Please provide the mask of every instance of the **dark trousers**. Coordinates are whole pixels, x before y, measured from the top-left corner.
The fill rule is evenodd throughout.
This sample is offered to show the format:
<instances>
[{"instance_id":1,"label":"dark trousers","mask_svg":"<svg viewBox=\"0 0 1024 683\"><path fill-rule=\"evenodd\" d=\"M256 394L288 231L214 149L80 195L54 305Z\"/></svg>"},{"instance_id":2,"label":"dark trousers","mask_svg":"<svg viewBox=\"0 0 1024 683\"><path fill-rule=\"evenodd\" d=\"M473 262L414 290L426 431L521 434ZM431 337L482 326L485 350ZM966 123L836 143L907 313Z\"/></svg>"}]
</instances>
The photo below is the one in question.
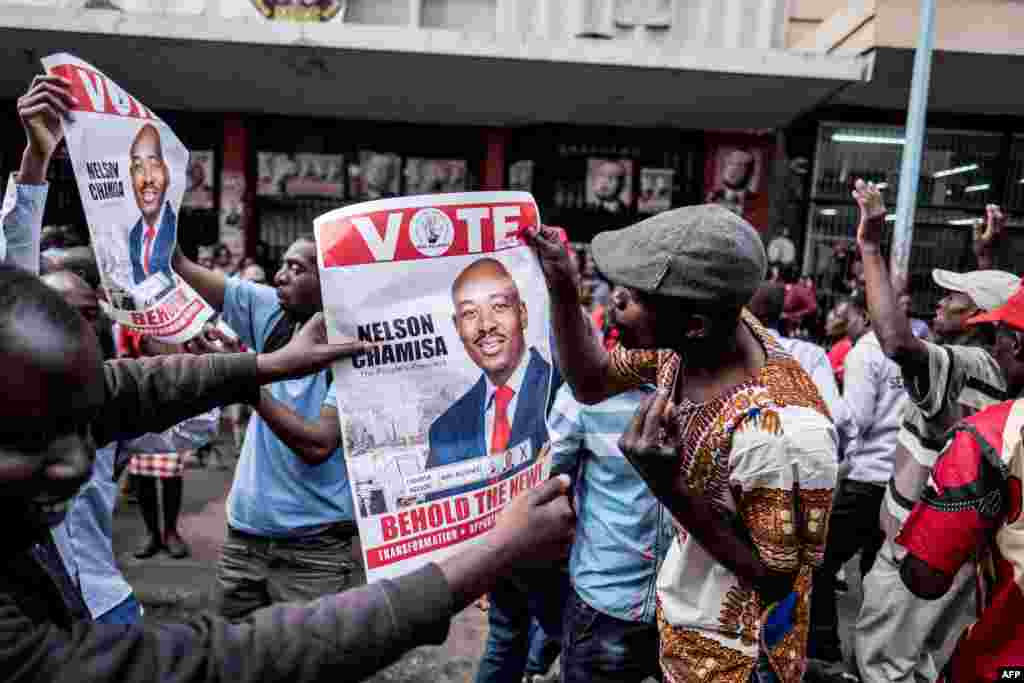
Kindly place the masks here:
<instances>
[{"instance_id":1,"label":"dark trousers","mask_svg":"<svg viewBox=\"0 0 1024 683\"><path fill-rule=\"evenodd\" d=\"M661 680L657 624L622 620L595 610L573 591L567 602L563 622L561 672L561 683L639 683L649 677Z\"/></svg>"},{"instance_id":2,"label":"dark trousers","mask_svg":"<svg viewBox=\"0 0 1024 683\"><path fill-rule=\"evenodd\" d=\"M569 590L568 573L561 569L551 570L525 572L515 579L503 581L489 596L488 624L489 628L485 651L480 663L476 679L476 683L521 683L526 672L531 640L531 622L535 619L548 637L561 640L562 609Z\"/></svg>"},{"instance_id":3,"label":"dark trousers","mask_svg":"<svg viewBox=\"0 0 1024 683\"><path fill-rule=\"evenodd\" d=\"M218 570L219 605L221 615L230 620L240 620L255 610L280 602L304 602L364 584L366 580L354 524L343 523L316 535L282 539L251 535L229 528L228 537L223 545Z\"/></svg>"},{"instance_id":4,"label":"dark trousers","mask_svg":"<svg viewBox=\"0 0 1024 683\"><path fill-rule=\"evenodd\" d=\"M885 491L885 485L843 480L834 503L826 546L823 566L815 571L811 604L811 628L808 652L808 657L834 662L842 660L836 605L836 574L857 552L861 552L860 568L862 576L868 573L884 540L884 534L880 528L879 514Z\"/></svg>"}]
</instances>

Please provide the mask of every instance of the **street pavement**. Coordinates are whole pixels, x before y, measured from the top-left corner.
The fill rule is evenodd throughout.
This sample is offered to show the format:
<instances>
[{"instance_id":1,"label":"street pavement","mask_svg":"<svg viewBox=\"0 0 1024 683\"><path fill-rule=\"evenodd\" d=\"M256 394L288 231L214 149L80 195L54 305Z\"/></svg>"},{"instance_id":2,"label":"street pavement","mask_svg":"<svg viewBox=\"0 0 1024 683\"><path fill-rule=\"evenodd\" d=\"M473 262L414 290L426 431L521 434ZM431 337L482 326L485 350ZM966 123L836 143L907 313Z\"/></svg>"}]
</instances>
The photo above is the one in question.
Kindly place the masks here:
<instances>
[{"instance_id":1,"label":"street pavement","mask_svg":"<svg viewBox=\"0 0 1024 683\"><path fill-rule=\"evenodd\" d=\"M137 560L131 555L147 536L137 505L120 500L114 516L114 547L119 565L147 612L147 619L164 620L182 617L194 612L214 609L217 558L226 534L225 502L232 478L234 457L227 469L206 468L185 470L183 509L178 528L191 549L191 557L176 561L163 553L147 560ZM482 654L487 632L486 614L472 605L453 620L447 641L440 647L424 647L410 652L399 662L369 680L373 683L420 683L424 681L436 681L440 683L470 683ZM856 559L845 568L851 591L840 595L839 612L842 639L845 647L850 641L850 631L860 599Z\"/></svg>"}]
</instances>

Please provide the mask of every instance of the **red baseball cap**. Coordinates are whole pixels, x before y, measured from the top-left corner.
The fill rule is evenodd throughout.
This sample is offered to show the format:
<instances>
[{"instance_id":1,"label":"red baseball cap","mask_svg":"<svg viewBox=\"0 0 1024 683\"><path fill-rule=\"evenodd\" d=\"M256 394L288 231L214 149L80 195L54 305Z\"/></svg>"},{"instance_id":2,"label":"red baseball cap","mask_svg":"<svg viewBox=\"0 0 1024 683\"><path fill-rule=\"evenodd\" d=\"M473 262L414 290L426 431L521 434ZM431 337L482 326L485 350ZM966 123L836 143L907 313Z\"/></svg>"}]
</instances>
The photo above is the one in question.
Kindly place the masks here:
<instances>
[{"instance_id":1,"label":"red baseball cap","mask_svg":"<svg viewBox=\"0 0 1024 683\"><path fill-rule=\"evenodd\" d=\"M1024 333L1024 287L1020 287L1008 300L1005 304L991 311L972 317L967 322L968 326L986 323L1002 323Z\"/></svg>"}]
</instances>

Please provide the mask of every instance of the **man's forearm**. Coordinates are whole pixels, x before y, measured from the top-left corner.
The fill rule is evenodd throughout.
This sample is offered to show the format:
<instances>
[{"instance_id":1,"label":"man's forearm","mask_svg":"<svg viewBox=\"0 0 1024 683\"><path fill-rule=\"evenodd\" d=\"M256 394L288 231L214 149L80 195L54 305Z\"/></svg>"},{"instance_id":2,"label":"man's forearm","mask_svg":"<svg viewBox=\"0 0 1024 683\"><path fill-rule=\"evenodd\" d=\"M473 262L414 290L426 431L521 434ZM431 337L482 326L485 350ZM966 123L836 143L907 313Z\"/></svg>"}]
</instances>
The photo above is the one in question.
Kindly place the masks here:
<instances>
[{"instance_id":1,"label":"man's forearm","mask_svg":"<svg viewBox=\"0 0 1024 683\"><path fill-rule=\"evenodd\" d=\"M260 610L236 625L207 614L198 614L177 627L142 626L114 629L87 623L76 623L71 633L50 625L47 632L33 631L26 618L9 618L0 626L13 626L15 634L24 633L2 664L14 667L15 677L34 680L79 680L85 670L96 683L156 681L163 683L203 683L229 680L233 683L310 683L327 680L342 683L362 681L415 647L444 643L453 613L452 596L442 572L433 564L395 580L378 582L306 604L282 604Z\"/></svg>"},{"instance_id":2,"label":"man's forearm","mask_svg":"<svg viewBox=\"0 0 1024 683\"><path fill-rule=\"evenodd\" d=\"M0 214L0 261L16 266L35 274L39 274L40 264L40 248L42 223L49 186L43 181L36 183L23 183L21 176L11 174Z\"/></svg>"},{"instance_id":3,"label":"man's forearm","mask_svg":"<svg viewBox=\"0 0 1024 683\"><path fill-rule=\"evenodd\" d=\"M330 458L340 444L340 425L335 423L334 428L329 430L320 430L318 425L312 425L273 397L268 390L262 389L256 410L279 439L307 464L318 465Z\"/></svg>"},{"instance_id":4,"label":"man's forearm","mask_svg":"<svg viewBox=\"0 0 1024 683\"><path fill-rule=\"evenodd\" d=\"M30 147L26 146L22 156L18 177L19 184L34 185L41 185L46 183L46 177L50 160L42 153L35 151Z\"/></svg>"},{"instance_id":5,"label":"man's forearm","mask_svg":"<svg viewBox=\"0 0 1024 683\"><path fill-rule=\"evenodd\" d=\"M569 278L548 282L552 305L552 319L560 372L573 391L577 399L584 403L597 403L611 394L607 385L608 363L608 354L593 331L593 327L582 311L576 286Z\"/></svg>"},{"instance_id":6,"label":"man's forearm","mask_svg":"<svg viewBox=\"0 0 1024 683\"><path fill-rule=\"evenodd\" d=\"M876 245L861 247L867 302L872 324L881 345L888 355L903 349L915 338L909 320L900 308L880 248Z\"/></svg>"},{"instance_id":7,"label":"man's forearm","mask_svg":"<svg viewBox=\"0 0 1024 683\"><path fill-rule=\"evenodd\" d=\"M131 439L149 432L161 432L184 420L219 406L258 401L260 381L256 369L256 354L241 354L176 355L154 358L113 360L105 363L106 400L91 424L94 437L99 446L115 441Z\"/></svg>"}]
</instances>

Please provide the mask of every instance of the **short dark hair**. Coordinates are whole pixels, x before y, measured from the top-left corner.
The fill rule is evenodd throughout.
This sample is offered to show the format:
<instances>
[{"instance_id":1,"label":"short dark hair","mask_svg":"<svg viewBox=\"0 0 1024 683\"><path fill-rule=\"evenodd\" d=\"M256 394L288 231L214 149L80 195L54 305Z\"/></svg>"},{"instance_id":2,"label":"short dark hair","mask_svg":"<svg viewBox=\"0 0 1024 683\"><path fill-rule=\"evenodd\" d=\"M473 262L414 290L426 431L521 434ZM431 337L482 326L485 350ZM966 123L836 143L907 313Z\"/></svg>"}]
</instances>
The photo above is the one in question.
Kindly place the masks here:
<instances>
[{"instance_id":1,"label":"short dark hair","mask_svg":"<svg viewBox=\"0 0 1024 683\"><path fill-rule=\"evenodd\" d=\"M764 324L770 327L776 327L780 322L784 311L785 301L785 287L782 283L764 282L755 294L747 308Z\"/></svg>"},{"instance_id":2,"label":"short dark hair","mask_svg":"<svg viewBox=\"0 0 1024 683\"><path fill-rule=\"evenodd\" d=\"M10 350L12 344L24 344L24 338L17 333L18 324L27 315L33 314L52 324L56 331L65 333L74 339L80 339L83 319L76 310L67 303L61 295L42 282L38 277L22 269L6 264L0 264L0 351Z\"/></svg>"},{"instance_id":3,"label":"short dark hair","mask_svg":"<svg viewBox=\"0 0 1024 683\"><path fill-rule=\"evenodd\" d=\"M839 300L838 304L846 304L856 308L866 313L868 312L868 307L865 292L859 291L844 297Z\"/></svg>"}]
</instances>

